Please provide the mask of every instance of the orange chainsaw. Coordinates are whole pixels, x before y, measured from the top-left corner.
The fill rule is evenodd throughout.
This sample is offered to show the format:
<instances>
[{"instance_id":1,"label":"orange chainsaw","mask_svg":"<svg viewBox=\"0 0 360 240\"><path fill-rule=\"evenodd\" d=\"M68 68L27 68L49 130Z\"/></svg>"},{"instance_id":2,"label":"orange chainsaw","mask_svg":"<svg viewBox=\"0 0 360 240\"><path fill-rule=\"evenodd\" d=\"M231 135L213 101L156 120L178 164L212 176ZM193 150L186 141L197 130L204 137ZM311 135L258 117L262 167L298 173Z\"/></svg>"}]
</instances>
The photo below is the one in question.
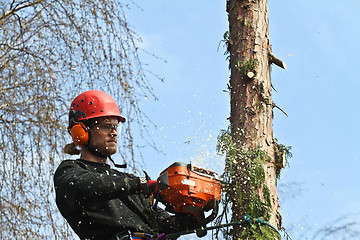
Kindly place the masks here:
<instances>
[{"instance_id":1,"label":"orange chainsaw","mask_svg":"<svg viewBox=\"0 0 360 240\"><path fill-rule=\"evenodd\" d=\"M213 210L209 216L204 219L203 224L205 225L217 217L219 203L221 196L221 182L219 176L214 172L190 164L186 164L179 162L175 162L163 171L160 174L157 180L157 184L154 192L158 195L159 201L163 203L166 207L166 210L173 213L180 212L192 214L195 214L201 211L207 212Z\"/></svg>"},{"instance_id":2,"label":"orange chainsaw","mask_svg":"<svg viewBox=\"0 0 360 240\"><path fill-rule=\"evenodd\" d=\"M219 177L215 172L191 165L179 162L175 162L163 171L161 172L154 190L157 199L153 207L156 207L158 201L162 203L166 206L166 210L173 213L182 213L195 214L202 211L206 212L213 210L210 215L205 218L201 223L201 227L196 229L187 230L169 234L161 234L149 239L170 239L177 238L184 235L195 233L199 237L205 236L208 230L218 229L231 226L248 224L254 222L272 228L279 236L281 239L281 235L277 229L269 223L259 218L254 219L246 215L241 220L214 226L206 227L206 224L215 219L217 215L221 196L221 181Z\"/></svg>"}]
</instances>

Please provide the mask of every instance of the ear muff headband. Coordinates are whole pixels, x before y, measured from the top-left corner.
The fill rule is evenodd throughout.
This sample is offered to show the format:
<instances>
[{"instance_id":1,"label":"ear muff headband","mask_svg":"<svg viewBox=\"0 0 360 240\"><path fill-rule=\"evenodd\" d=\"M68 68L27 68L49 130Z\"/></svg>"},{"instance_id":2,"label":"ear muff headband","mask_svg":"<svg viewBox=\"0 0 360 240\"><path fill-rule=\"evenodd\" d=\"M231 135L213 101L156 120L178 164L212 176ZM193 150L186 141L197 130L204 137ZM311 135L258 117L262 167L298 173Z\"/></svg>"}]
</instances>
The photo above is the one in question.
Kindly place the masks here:
<instances>
[{"instance_id":1,"label":"ear muff headband","mask_svg":"<svg viewBox=\"0 0 360 240\"><path fill-rule=\"evenodd\" d=\"M87 127L81 122L75 124L71 127L70 132L72 139L75 144L79 146L83 146L87 144L89 139L89 131Z\"/></svg>"}]
</instances>

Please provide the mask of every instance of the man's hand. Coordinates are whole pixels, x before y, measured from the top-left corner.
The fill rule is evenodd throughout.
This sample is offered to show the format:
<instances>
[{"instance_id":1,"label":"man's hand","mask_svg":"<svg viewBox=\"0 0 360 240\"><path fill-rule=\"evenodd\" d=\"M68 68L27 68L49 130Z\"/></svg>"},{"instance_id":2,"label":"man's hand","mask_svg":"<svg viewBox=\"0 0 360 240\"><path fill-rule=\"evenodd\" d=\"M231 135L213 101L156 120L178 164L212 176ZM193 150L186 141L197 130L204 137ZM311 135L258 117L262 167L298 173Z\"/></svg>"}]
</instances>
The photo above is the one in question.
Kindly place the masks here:
<instances>
[{"instance_id":1,"label":"man's hand","mask_svg":"<svg viewBox=\"0 0 360 240\"><path fill-rule=\"evenodd\" d=\"M150 191L149 187L147 183L147 179L144 177L139 177L140 181L139 188L140 192L144 194L145 197L149 197L150 193Z\"/></svg>"},{"instance_id":2,"label":"man's hand","mask_svg":"<svg viewBox=\"0 0 360 240\"><path fill-rule=\"evenodd\" d=\"M148 179L147 184L151 193L154 193L157 182L157 180L149 180Z\"/></svg>"}]
</instances>

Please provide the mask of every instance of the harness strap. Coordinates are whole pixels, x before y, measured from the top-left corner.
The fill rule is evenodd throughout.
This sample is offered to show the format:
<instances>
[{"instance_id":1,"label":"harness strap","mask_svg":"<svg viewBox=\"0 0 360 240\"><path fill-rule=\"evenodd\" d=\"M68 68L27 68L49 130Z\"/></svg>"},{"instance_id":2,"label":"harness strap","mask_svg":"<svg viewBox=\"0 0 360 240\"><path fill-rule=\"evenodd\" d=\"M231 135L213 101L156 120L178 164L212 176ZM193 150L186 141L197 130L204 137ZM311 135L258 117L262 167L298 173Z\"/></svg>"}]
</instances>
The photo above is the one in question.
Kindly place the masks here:
<instances>
[{"instance_id":1,"label":"harness strap","mask_svg":"<svg viewBox=\"0 0 360 240\"><path fill-rule=\"evenodd\" d=\"M115 237L116 240L146 240L151 238L151 235L149 234L138 232L129 232L125 234L117 234Z\"/></svg>"}]
</instances>

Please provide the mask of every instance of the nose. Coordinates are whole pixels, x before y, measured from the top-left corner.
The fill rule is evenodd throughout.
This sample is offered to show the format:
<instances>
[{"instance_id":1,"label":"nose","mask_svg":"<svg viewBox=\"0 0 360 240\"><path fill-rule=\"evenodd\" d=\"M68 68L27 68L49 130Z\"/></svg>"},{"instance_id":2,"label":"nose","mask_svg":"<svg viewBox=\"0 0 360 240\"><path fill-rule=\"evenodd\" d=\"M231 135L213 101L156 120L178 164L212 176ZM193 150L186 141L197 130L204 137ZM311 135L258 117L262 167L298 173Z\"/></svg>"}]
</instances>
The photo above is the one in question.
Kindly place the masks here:
<instances>
[{"instance_id":1,"label":"nose","mask_svg":"<svg viewBox=\"0 0 360 240\"><path fill-rule=\"evenodd\" d=\"M114 127L110 129L111 138L112 137L117 137L118 133L116 127Z\"/></svg>"}]
</instances>

